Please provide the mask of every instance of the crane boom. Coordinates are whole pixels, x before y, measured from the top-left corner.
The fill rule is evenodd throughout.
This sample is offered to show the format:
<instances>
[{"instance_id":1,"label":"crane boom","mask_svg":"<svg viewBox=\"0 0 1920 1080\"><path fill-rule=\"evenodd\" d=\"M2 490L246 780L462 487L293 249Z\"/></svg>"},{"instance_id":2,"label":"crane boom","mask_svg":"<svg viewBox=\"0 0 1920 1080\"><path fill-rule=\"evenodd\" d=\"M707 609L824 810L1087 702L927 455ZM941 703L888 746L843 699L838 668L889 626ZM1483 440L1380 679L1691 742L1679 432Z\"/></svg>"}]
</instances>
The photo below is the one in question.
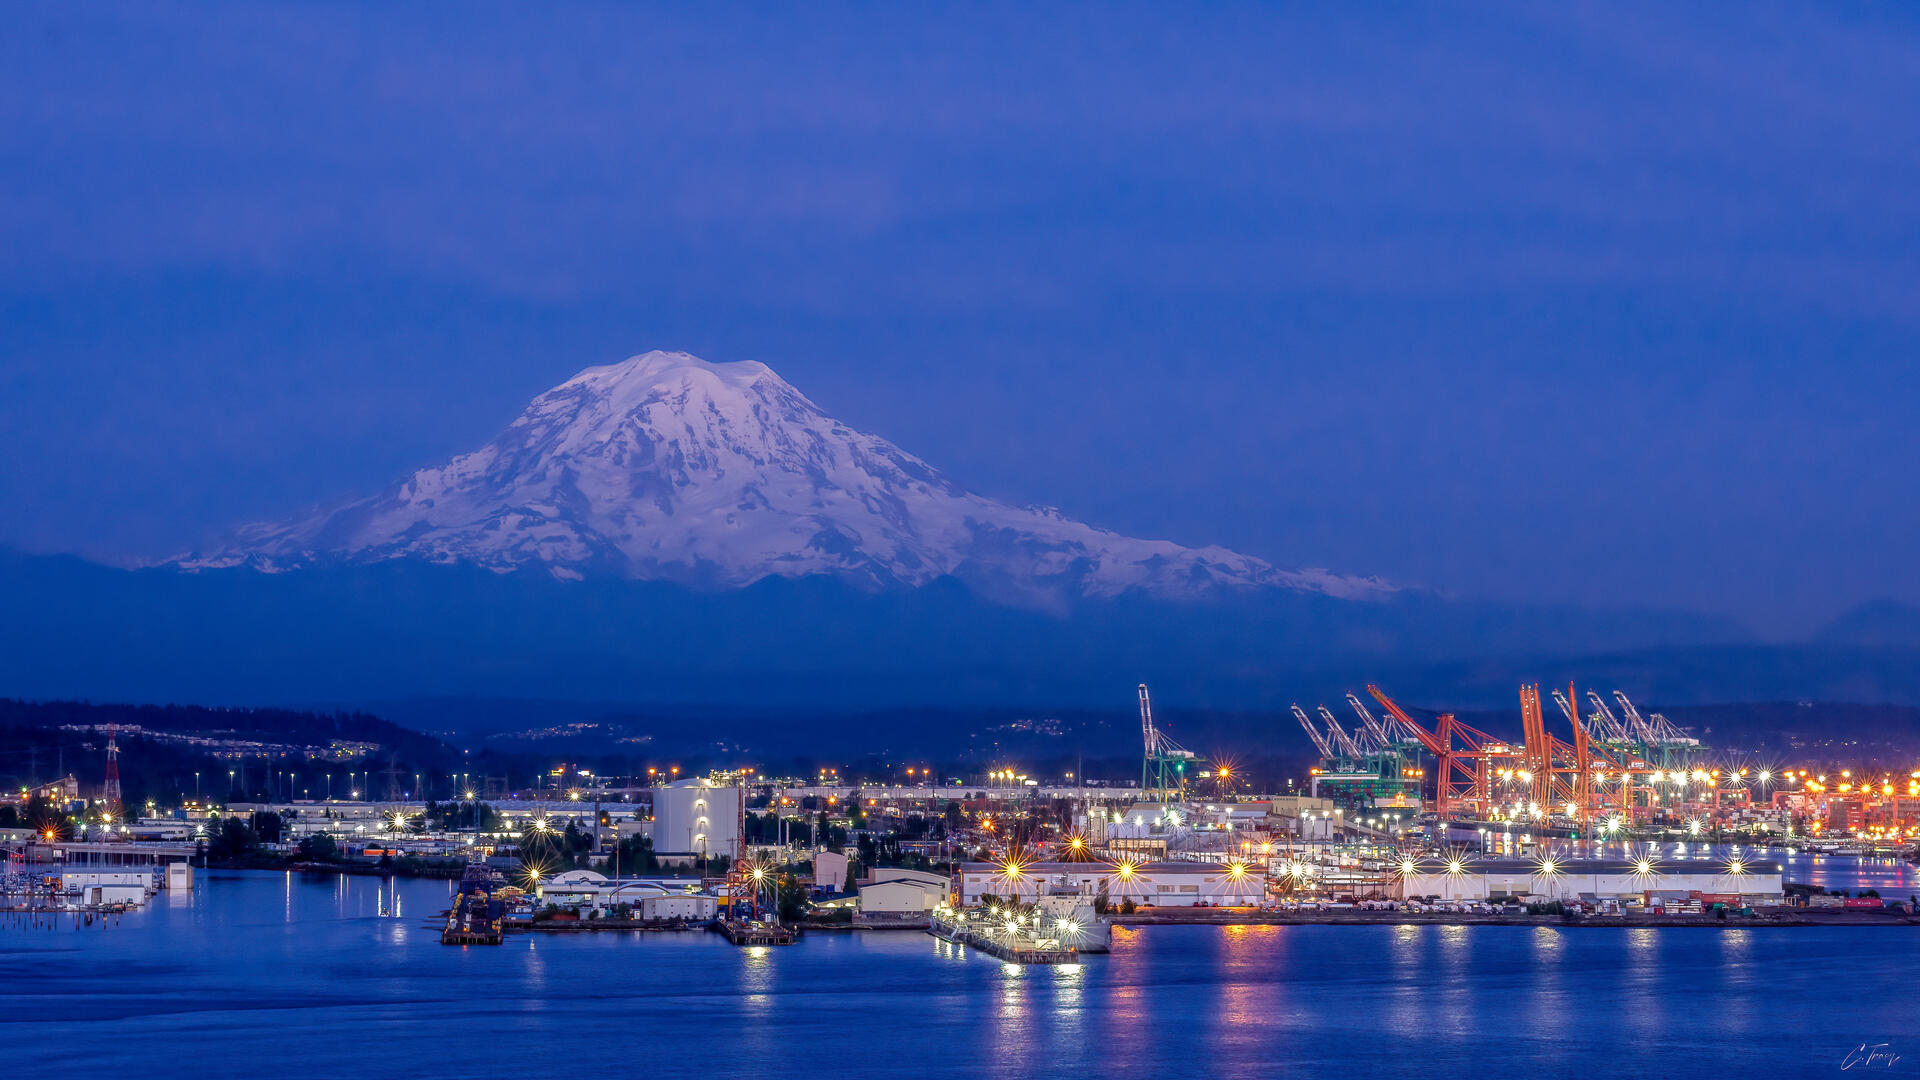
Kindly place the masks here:
<instances>
[{"instance_id":1,"label":"crane boom","mask_svg":"<svg viewBox=\"0 0 1920 1080\"><path fill-rule=\"evenodd\" d=\"M1363 706L1355 709L1364 729L1370 734L1381 750L1389 750L1397 741L1390 729L1379 721ZM1357 699L1350 692L1347 697L1350 704L1358 705Z\"/></svg>"},{"instance_id":2,"label":"crane boom","mask_svg":"<svg viewBox=\"0 0 1920 1080\"><path fill-rule=\"evenodd\" d=\"M1429 752L1441 756L1446 755L1450 749L1446 742L1435 733L1427 731L1416 722L1390 698L1374 684L1369 684L1366 689L1398 723L1415 735L1419 743Z\"/></svg>"},{"instance_id":3,"label":"crane boom","mask_svg":"<svg viewBox=\"0 0 1920 1080\"><path fill-rule=\"evenodd\" d=\"M1595 709L1595 715L1599 718L1607 739L1618 742L1631 742L1631 735L1597 691L1590 689L1587 693L1588 699Z\"/></svg>"},{"instance_id":4,"label":"crane boom","mask_svg":"<svg viewBox=\"0 0 1920 1080\"><path fill-rule=\"evenodd\" d=\"M1662 714L1655 713L1649 717L1650 726L1665 744L1679 746L1698 746L1698 740L1691 737L1674 725Z\"/></svg>"},{"instance_id":5,"label":"crane boom","mask_svg":"<svg viewBox=\"0 0 1920 1080\"><path fill-rule=\"evenodd\" d=\"M1555 687L1551 692L1551 697L1567 719L1577 727L1581 724L1577 713L1563 691Z\"/></svg>"},{"instance_id":6,"label":"crane boom","mask_svg":"<svg viewBox=\"0 0 1920 1080\"><path fill-rule=\"evenodd\" d=\"M1604 735L1595 735L1598 724L1597 717L1582 719L1573 700L1567 692L1554 688L1551 692L1551 697L1581 738L1592 740L1598 737L1604 740Z\"/></svg>"},{"instance_id":7,"label":"crane boom","mask_svg":"<svg viewBox=\"0 0 1920 1080\"><path fill-rule=\"evenodd\" d=\"M1337 756L1324 735L1315 727L1305 711L1296 702L1292 707L1292 713L1309 736L1320 753L1323 759L1331 759Z\"/></svg>"},{"instance_id":8,"label":"crane boom","mask_svg":"<svg viewBox=\"0 0 1920 1080\"><path fill-rule=\"evenodd\" d=\"M1376 722L1390 737L1392 744L1413 746L1420 745L1421 740L1411 726L1389 713L1385 719ZM1346 697L1351 706L1363 720L1369 723L1375 723L1372 713L1355 693L1347 692Z\"/></svg>"},{"instance_id":9,"label":"crane boom","mask_svg":"<svg viewBox=\"0 0 1920 1080\"><path fill-rule=\"evenodd\" d=\"M1139 710L1143 734L1144 754L1151 756L1159 752L1159 735L1155 728L1152 717L1149 691L1145 682L1138 685Z\"/></svg>"},{"instance_id":10,"label":"crane boom","mask_svg":"<svg viewBox=\"0 0 1920 1080\"><path fill-rule=\"evenodd\" d=\"M1337 720L1326 706L1322 705L1317 708L1320 715L1327 726L1330 738L1346 753L1355 758L1364 757L1369 751L1357 742L1338 724Z\"/></svg>"},{"instance_id":11,"label":"crane boom","mask_svg":"<svg viewBox=\"0 0 1920 1080\"><path fill-rule=\"evenodd\" d=\"M1623 691L1616 689L1614 693L1615 700L1620 704L1630 735L1634 740L1650 746L1660 745L1662 741L1659 735L1642 716Z\"/></svg>"}]
</instances>

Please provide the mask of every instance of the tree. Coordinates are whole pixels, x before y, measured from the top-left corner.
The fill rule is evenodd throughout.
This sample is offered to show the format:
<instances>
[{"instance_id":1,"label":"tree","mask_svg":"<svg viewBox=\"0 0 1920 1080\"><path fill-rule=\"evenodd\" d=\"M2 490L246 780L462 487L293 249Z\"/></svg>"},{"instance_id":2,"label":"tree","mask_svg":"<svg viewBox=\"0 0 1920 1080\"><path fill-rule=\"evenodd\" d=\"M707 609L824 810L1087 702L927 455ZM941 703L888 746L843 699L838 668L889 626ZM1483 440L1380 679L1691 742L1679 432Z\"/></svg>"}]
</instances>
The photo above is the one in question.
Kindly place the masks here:
<instances>
[{"instance_id":1,"label":"tree","mask_svg":"<svg viewBox=\"0 0 1920 1080\"><path fill-rule=\"evenodd\" d=\"M222 822L213 830L209 840L207 852L210 860L231 861L255 852L259 847L259 838L252 828L238 817L222 818Z\"/></svg>"},{"instance_id":2,"label":"tree","mask_svg":"<svg viewBox=\"0 0 1920 1080\"><path fill-rule=\"evenodd\" d=\"M519 846L522 862L529 866L540 868L541 874L550 874L574 868L571 850L560 843L562 834L555 831L543 820L536 823L528 823L519 840Z\"/></svg>"},{"instance_id":3,"label":"tree","mask_svg":"<svg viewBox=\"0 0 1920 1080\"><path fill-rule=\"evenodd\" d=\"M316 833L299 840L296 850L302 859L317 862L331 862L339 858L340 854L338 846L331 835L326 833Z\"/></svg>"},{"instance_id":4,"label":"tree","mask_svg":"<svg viewBox=\"0 0 1920 1080\"><path fill-rule=\"evenodd\" d=\"M430 824L444 830L465 831L493 831L498 827L499 815L490 804L479 802L463 801L439 803L428 802L425 812L425 820Z\"/></svg>"},{"instance_id":5,"label":"tree","mask_svg":"<svg viewBox=\"0 0 1920 1080\"><path fill-rule=\"evenodd\" d=\"M621 838L616 845L617 858L607 860L621 875L654 873L660 868L649 837L638 835Z\"/></svg>"},{"instance_id":6,"label":"tree","mask_svg":"<svg viewBox=\"0 0 1920 1080\"><path fill-rule=\"evenodd\" d=\"M250 824L252 832L256 838L256 843L264 843L271 844L280 842L285 832L285 821L278 814L266 811L255 811L252 816Z\"/></svg>"},{"instance_id":7,"label":"tree","mask_svg":"<svg viewBox=\"0 0 1920 1080\"><path fill-rule=\"evenodd\" d=\"M777 883L776 898L776 905L779 921L787 923L797 922L805 913L808 906L808 890L795 874L789 872L781 875Z\"/></svg>"}]
</instances>

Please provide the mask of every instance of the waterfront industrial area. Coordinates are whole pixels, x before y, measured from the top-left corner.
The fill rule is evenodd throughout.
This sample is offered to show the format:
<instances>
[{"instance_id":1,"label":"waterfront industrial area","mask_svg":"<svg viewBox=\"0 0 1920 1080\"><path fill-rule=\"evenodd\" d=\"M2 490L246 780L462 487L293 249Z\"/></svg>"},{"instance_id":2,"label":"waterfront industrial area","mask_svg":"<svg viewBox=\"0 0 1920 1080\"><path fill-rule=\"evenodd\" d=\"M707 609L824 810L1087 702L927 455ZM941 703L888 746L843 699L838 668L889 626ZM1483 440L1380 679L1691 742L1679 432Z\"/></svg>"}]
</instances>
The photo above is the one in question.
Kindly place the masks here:
<instances>
[{"instance_id":1,"label":"waterfront industrial area","mask_svg":"<svg viewBox=\"0 0 1920 1080\"><path fill-rule=\"evenodd\" d=\"M21 792L14 812L40 815L0 832L7 853L0 916L16 921L99 920L137 910L161 892L202 888L207 867L280 869L288 873L442 877L450 880L448 909L425 913L449 945L489 945L516 933L711 930L750 948L790 944L810 933L913 930L1014 963L1068 963L1108 950L1114 925L1434 923L1668 927L1915 924L1911 864L1920 827L1920 767L1899 774L1766 761L1717 749L1620 695L1551 690L1562 724L1550 724L1537 687L1521 688L1522 740L1503 740L1442 714L1423 722L1377 687L1347 697L1348 723L1324 706L1291 712L1319 760L1283 794L1253 790L1227 760L1210 760L1182 746L1156 721L1147 687L1138 687L1139 775L1105 779L1032 776L1013 763L958 777L915 766L890 777L770 776L746 767L681 777L677 765L622 778L561 764L534 789L502 793L459 787L447 799L372 799L356 774L338 797L273 801L155 800L131 807L119 796L117 732L107 732L107 769L93 792L71 777ZM1835 874L1839 867L1868 870L1884 888Z\"/></svg>"}]
</instances>

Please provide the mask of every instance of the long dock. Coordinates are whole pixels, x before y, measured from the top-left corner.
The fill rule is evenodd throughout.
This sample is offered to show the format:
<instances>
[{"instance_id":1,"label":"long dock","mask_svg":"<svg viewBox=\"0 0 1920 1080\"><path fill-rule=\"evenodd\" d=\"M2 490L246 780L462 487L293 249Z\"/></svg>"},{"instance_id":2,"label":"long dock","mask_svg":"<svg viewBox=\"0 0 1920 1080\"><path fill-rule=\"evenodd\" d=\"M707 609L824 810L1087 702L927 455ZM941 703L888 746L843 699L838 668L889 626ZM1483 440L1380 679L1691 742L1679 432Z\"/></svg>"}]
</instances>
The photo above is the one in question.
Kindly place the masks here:
<instances>
[{"instance_id":1,"label":"long dock","mask_svg":"<svg viewBox=\"0 0 1920 1080\"><path fill-rule=\"evenodd\" d=\"M720 919L712 924L714 930L722 934L733 944L743 946L760 946L791 945L795 939L795 932L790 928L777 923Z\"/></svg>"},{"instance_id":2,"label":"long dock","mask_svg":"<svg viewBox=\"0 0 1920 1080\"><path fill-rule=\"evenodd\" d=\"M1132 927L1167 925L1283 926L1547 926L1563 928L1671 928L1702 927L1726 929L1821 926L1920 926L1920 916L1893 911L1818 909L1782 906L1758 909L1753 915L1720 917L1716 913L1600 915L1525 914L1340 910L1328 911L1277 911L1250 909L1159 909L1138 914L1111 916L1114 925Z\"/></svg>"},{"instance_id":3,"label":"long dock","mask_svg":"<svg viewBox=\"0 0 1920 1080\"><path fill-rule=\"evenodd\" d=\"M977 913L961 911L934 916L927 932L940 939L967 946L1008 962L1022 964L1062 964L1078 962L1079 953L1070 946L1063 946L1053 939L1042 939L1020 932L1003 932Z\"/></svg>"}]
</instances>

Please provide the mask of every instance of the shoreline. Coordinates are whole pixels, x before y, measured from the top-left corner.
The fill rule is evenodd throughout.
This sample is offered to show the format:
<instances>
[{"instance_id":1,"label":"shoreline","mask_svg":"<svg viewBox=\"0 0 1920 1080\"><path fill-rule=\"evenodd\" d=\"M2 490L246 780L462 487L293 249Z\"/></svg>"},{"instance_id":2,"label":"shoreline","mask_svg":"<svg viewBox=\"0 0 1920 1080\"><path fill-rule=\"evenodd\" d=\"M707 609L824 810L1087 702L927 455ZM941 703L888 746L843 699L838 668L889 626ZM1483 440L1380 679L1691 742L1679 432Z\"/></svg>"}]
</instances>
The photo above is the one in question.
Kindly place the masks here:
<instances>
[{"instance_id":1,"label":"shoreline","mask_svg":"<svg viewBox=\"0 0 1920 1080\"><path fill-rule=\"evenodd\" d=\"M1172 926L1179 925L1206 926L1489 926L1591 928L1730 928L1852 926L1920 926L1920 916L1894 912L1857 911L1780 908L1753 915L1722 918L1701 914L1566 917L1557 915L1379 912L1258 912L1227 909L1106 916L1114 927Z\"/></svg>"},{"instance_id":2,"label":"shoreline","mask_svg":"<svg viewBox=\"0 0 1920 1080\"><path fill-rule=\"evenodd\" d=\"M1192 913L1170 912L1108 917L1112 927L1134 929L1161 926L1273 927L1306 926L1388 927L1399 926L1448 926L1587 929L1736 929L1834 927L1920 927L1920 916L1862 911L1807 912L1795 910L1724 918L1702 915L1566 917L1558 915L1499 915L1443 913L1303 913L1235 912L1218 909ZM695 932L706 928L700 923L650 923L639 920L543 920L539 922L509 919L504 927L508 933L545 932L560 933L609 932ZM926 932L926 927L914 925L800 924L794 929L806 932Z\"/></svg>"}]
</instances>

